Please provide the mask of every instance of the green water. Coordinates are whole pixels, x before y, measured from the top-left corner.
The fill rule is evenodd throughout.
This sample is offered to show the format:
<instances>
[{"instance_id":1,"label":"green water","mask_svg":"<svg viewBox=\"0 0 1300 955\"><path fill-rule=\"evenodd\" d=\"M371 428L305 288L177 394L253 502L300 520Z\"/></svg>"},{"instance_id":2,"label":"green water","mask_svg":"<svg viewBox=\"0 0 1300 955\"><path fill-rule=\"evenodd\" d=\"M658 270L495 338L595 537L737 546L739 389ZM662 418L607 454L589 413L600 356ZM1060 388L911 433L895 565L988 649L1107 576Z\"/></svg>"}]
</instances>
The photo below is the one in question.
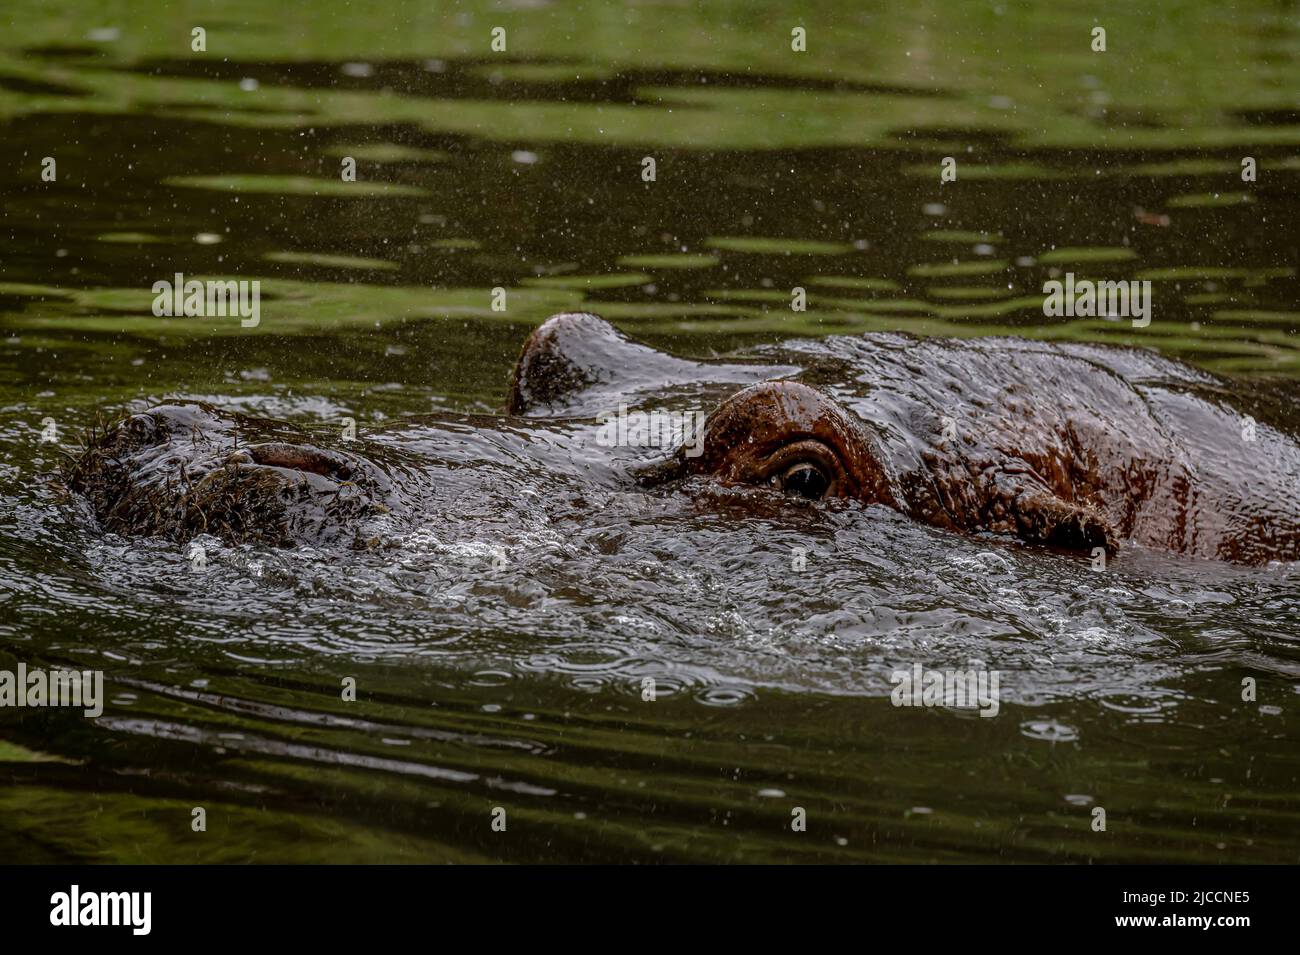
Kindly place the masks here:
<instances>
[{"instance_id":1,"label":"green water","mask_svg":"<svg viewBox=\"0 0 1300 955\"><path fill-rule=\"evenodd\" d=\"M862 529L841 516L741 521L631 494L555 504L543 475L487 472L463 485L441 524L383 556L213 548L206 574L195 575L176 544L105 537L48 479L92 422L181 394L318 427L379 427L406 413L496 411L526 331L558 309L591 308L643 339L688 355L717 355L794 336L893 330L956 336L1000 334L1145 345L1295 401L1300 395L1300 4L1163 3L1148 11L1100 3L503 4L67 3L9 0L0 24L0 665L103 669L109 702L97 721L63 710L0 710L0 861L1298 861L1300 605L1294 569L1250 571L1130 553L1102 580L1070 561L893 525ZM958 666L974 656L1004 671L1004 705L996 720L891 707L885 677L894 665ZM1153 323L1043 317L1042 282L1061 273L1153 282ZM151 285L174 274L261 280L261 321L155 318ZM810 580L783 571L790 547L811 539L832 561ZM807 28L807 53L790 50L792 27ZM957 181L939 181L943 157L957 159ZM1095 25L1107 28L1107 52L1089 49ZM807 289L808 311L790 311L793 287ZM340 180L343 157L357 160L357 183ZM790 831L794 807L808 811L807 832ZM193 27L205 27L207 52L190 50ZM1093 808L1107 809L1107 832L1092 831ZM207 832L190 828L196 806L208 810ZM59 445L39 440L49 417Z\"/></svg>"}]
</instances>

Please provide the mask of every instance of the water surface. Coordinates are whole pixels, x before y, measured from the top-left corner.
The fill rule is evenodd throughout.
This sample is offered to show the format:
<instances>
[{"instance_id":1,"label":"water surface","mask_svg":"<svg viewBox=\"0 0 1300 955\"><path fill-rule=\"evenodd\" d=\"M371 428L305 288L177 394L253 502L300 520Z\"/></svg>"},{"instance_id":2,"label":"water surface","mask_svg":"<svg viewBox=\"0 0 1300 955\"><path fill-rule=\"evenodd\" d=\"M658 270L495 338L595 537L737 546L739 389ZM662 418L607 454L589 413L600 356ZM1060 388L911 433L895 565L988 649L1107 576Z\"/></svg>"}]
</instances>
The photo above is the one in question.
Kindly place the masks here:
<instances>
[{"instance_id":1,"label":"water surface","mask_svg":"<svg viewBox=\"0 0 1300 955\"><path fill-rule=\"evenodd\" d=\"M742 507L721 498L642 489L571 465L564 426L515 436L549 445L517 458L494 430L465 430L454 416L496 413L521 338L554 310L587 307L657 346L709 357L794 337L887 330L1143 344L1233 378L1244 401L1267 396L1299 432L1300 13L1294 3L1172 3L1148 13L1096 4L739 4L386 4L383 11L240 2L160 14L151 4L17 3L0 30L0 509L0 665L103 669L110 698L99 720L57 710L0 711L0 858L9 861L1105 861L1296 862L1300 818L1300 569L1245 569L1129 550L1103 574L1072 558L926 529L878 508ZM85 427L181 395L323 429L379 429L403 415L437 413L465 464L429 490L426 525L373 553L229 548L209 538L202 572L176 543L105 536L49 479ZM1001 672L1000 715L892 707L889 674L912 665L965 668L973 659ZM1062 274L1153 281L1153 324L1043 317L1041 284ZM151 284L175 273L262 281L262 323L153 317ZM809 53L790 52L789 29L808 27ZM1095 24L1108 27L1108 53L1088 49ZM190 51L190 28L203 24L209 51ZM944 156L958 159L958 181L939 183ZM508 28L508 52L490 51L494 25ZM340 182L342 158L357 159L358 183ZM208 809L208 832L191 832L192 807ZM808 311L789 310L792 287L808 289ZM41 182L42 157L57 158L58 180ZM807 832L790 831L793 808L807 810ZM58 446L39 440L47 417L58 427ZM1242 158L1257 161L1258 181L1241 181ZM491 830L493 808L507 809L507 832Z\"/></svg>"}]
</instances>

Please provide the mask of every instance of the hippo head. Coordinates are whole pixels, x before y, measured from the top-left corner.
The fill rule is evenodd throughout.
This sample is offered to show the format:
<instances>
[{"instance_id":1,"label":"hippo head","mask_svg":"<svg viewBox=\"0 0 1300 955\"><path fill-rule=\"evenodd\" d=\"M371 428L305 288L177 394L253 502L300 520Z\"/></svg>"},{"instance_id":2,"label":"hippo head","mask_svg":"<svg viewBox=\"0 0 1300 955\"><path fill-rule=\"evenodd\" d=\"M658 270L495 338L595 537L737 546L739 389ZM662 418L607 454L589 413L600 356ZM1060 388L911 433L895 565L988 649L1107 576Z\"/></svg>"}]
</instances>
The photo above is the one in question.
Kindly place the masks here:
<instances>
[{"instance_id":1,"label":"hippo head","mask_svg":"<svg viewBox=\"0 0 1300 955\"><path fill-rule=\"evenodd\" d=\"M513 415L588 409L648 392L661 394L693 385L752 383L721 399L708 415L701 435L684 428L675 454L638 472L643 485L654 485L693 475L703 476L728 486L749 485L810 499L844 498L899 507L880 442L866 422L821 390L787 377L800 369L781 365L710 363L682 360L632 341L600 317L587 313L564 313L551 318L528 337L514 371L508 408Z\"/></svg>"},{"instance_id":2,"label":"hippo head","mask_svg":"<svg viewBox=\"0 0 1300 955\"><path fill-rule=\"evenodd\" d=\"M459 521L477 533L490 510L459 505L493 500L497 513L547 502L589 517L595 496L703 483L756 490L743 500L832 499L888 507L932 528L1004 536L1071 553L1115 554L1121 540L1248 563L1300 554L1300 524L1276 517L1277 501L1300 473L1300 452L1287 436L1266 432L1277 490L1245 501L1238 492L1240 462L1199 458L1195 471L1181 470L1185 447L1224 447L1238 427L1234 414L1168 387L1176 367L1139 353L1075 346L1054 348L1009 339L924 341L894 334L759 348L751 360L687 360L637 343L592 313L565 313L550 318L527 337L510 382L505 415L411 416L398 425L366 428L363 435L339 435L178 401L128 418L96 437L66 477L109 530L186 539L204 533L239 542L349 541L371 547L402 533Z\"/></svg>"},{"instance_id":3,"label":"hippo head","mask_svg":"<svg viewBox=\"0 0 1300 955\"><path fill-rule=\"evenodd\" d=\"M300 541L374 543L378 528L399 520L414 528L440 514L439 495L491 496L494 481L511 507L520 501L509 485L529 484L554 495L568 488L668 487L695 478L811 499L843 498L898 507L899 496L869 425L824 392L793 379L801 368L761 361L697 361L678 358L632 340L597 315L569 312L552 317L528 336L510 381L506 415L420 415L346 441L321 429L308 430L195 402L175 401L132 415L94 436L67 476L68 485L87 499L105 529L184 540L206 533L231 542L285 545ZM616 416L630 413L632 417L649 415L653 434L618 434ZM658 427L669 420L682 423L676 430Z\"/></svg>"}]
</instances>

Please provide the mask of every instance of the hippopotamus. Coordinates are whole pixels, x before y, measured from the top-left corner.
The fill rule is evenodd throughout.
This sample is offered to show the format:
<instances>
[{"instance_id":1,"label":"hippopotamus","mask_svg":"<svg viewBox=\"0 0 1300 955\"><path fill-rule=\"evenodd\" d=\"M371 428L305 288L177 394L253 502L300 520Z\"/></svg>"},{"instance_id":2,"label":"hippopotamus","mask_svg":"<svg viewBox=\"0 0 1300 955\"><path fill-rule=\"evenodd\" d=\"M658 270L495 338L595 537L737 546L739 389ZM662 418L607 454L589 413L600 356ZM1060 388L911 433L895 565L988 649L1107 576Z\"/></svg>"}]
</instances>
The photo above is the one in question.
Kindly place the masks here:
<instances>
[{"instance_id":1,"label":"hippopotamus","mask_svg":"<svg viewBox=\"0 0 1300 955\"><path fill-rule=\"evenodd\" d=\"M1059 552L1112 557L1127 546L1250 565L1300 559L1300 442L1286 414L1294 397L1242 386L1145 349L1008 338L941 339L886 333L792 341L722 358L680 358L634 340L594 313L555 314L528 335L510 379L503 415L415 416L349 440L195 402L174 402L131 415L93 436L66 476L107 531L185 539L204 532L237 543L381 546L385 522L422 519L417 503L482 454L519 468L546 469L563 478L659 495L713 485L754 507L773 496L814 507L856 507L864 521L884 507L947 533L996 536Z\"/></svg>"}]
</instances>

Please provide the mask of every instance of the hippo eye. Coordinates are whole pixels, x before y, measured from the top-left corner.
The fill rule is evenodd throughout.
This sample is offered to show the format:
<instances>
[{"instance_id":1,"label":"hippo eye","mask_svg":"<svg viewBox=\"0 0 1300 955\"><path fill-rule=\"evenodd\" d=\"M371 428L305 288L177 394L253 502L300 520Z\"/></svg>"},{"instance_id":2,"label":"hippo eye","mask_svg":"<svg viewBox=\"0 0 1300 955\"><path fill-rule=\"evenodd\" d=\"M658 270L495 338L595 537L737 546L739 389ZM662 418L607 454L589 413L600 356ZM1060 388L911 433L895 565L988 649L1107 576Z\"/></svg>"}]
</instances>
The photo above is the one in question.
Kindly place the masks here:
<instances>
[{"instance_id":1,"label":"hippo eye","mask_svg":"<svg viewBox=\"0 0 1300 955\"><path fill-rule=\"evenodd\" d=\"M822 498L830 486L831 482L827 475L816 465L808 462L800 462L793 465L781 474L777 482L780 488L787 493L797 494L806 498L814 500Z\"/></svg>"}]
</instances>

